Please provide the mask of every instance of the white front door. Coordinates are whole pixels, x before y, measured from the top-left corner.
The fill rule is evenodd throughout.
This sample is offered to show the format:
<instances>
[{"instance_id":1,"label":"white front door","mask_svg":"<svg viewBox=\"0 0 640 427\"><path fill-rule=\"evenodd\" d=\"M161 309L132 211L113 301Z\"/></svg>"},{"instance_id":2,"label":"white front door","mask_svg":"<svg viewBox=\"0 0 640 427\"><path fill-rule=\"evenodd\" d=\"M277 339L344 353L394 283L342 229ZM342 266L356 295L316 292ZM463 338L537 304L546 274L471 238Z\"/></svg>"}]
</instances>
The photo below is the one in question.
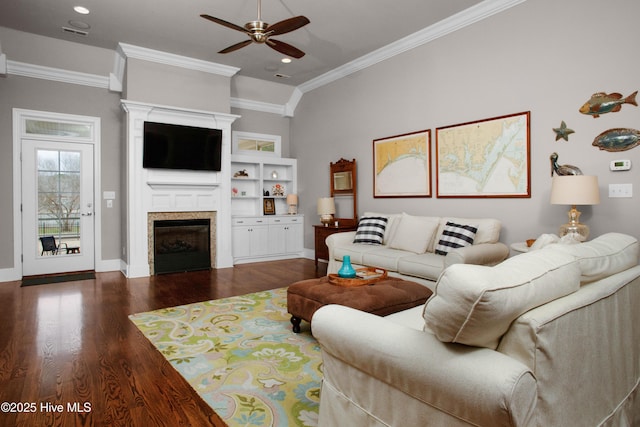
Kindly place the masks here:
<instances>
[{"instance_id":1,"label":"white front door","mask_svg":"<svg viewBox=\"0 0 640 427\"><path fill-rule=\"evenodd\" d=\"M36 140L22 139L21 145L22 161L22 226L23 276L90 270L95 269L94 242L94 148L92 144L50 141L43 139Z\"/></svg>"}]
</instances>

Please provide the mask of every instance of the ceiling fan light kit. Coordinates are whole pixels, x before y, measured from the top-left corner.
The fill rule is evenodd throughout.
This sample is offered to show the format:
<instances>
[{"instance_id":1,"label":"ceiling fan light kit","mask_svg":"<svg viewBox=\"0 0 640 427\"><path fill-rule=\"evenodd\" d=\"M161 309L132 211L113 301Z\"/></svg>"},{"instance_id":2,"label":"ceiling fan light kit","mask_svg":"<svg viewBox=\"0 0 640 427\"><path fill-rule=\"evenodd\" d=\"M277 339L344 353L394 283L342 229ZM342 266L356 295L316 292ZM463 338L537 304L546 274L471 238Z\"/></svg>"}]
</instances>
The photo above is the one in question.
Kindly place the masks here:
<instances>
[{"instance_id":1,"label":"ceiling fan light kit","mask_svg":"<svg viewBox=\"0 0 640 427\"><path fill-rule=\"evenodd\" d=\"M310 23L309 19L303 16L297 16L283 20L271 25L261 20L261 0L258 0L258 15L256 20L248 22L243 27L206 14L199 15L206 19L231 29L242 32L248 35L250 39L232 45L218 52L222 54L229 53L244 47L252 43L264 44L281 53L294 58L300 58L304 56L304 52L287 43L273 39L269 37L287 33L298 29Z\"/></svg>"}]
</instances>

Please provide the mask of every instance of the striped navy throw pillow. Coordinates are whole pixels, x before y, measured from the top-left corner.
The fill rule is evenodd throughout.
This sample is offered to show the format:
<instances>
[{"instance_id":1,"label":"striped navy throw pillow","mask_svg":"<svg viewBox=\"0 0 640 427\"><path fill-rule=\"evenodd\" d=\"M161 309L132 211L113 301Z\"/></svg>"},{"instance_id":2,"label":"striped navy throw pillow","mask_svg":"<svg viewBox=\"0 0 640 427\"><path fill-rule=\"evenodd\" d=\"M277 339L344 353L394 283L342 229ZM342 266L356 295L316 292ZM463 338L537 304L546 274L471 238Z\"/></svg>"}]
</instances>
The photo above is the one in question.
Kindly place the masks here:
<instances>
[{"instance_id":1,"label":"striped navy throw pillow","mask_svg":"<svg viewBox=\"0 0 640 427\"><path fill-rule=\"evenodd\" d=\"M477 231L477 226L467 225L462 225L451 222L447 222L445 226L441 237L435 249L435 253L441 255L445 255L453 249L472 245Z\"/></svg>"},{"instance_id":2,"label":"striped navy throw pillow","mask_svg":"<svg viewBox=\"0 0 640 427\"><path fill-rule=\"evenodd\" d=\"M376 245L381 245L384 237L387 221L387 217L364 217L359 220L357 231L353 243L358 243Z\"/></svg>"}]
</instances>

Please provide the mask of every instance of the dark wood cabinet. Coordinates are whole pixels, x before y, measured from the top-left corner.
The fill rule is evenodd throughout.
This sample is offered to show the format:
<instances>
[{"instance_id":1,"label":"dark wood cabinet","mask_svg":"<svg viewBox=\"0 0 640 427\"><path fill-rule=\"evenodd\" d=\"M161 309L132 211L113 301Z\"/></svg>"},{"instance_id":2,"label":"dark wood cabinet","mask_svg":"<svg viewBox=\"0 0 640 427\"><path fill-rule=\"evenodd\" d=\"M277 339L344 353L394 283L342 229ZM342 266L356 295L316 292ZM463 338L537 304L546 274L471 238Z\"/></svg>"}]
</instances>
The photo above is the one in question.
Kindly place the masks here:
<instances>
[{"instance_id":1,"label":"dark wood cabinet","mask_svg":"<svg viewBox=\"0 0 640 427\"><path fill-rule=\"evenodd\" d=\"M342 232L355 231L358 226L350 225L329 226L319 225L314 225L315 235L315 266L318 267L318 259L328 260L329 256L328 248L326 245L325 240L329 235Z\"/></svg>"}]
</instances>

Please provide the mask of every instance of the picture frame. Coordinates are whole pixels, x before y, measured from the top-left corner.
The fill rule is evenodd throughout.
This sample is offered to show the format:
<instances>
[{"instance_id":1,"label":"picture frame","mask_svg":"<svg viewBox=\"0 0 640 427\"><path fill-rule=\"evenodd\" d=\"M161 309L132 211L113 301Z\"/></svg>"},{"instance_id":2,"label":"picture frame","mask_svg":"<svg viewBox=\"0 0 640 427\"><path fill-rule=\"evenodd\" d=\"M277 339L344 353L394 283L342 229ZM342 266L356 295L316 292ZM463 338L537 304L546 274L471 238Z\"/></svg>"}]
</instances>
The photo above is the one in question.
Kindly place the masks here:
<instances>
[{"instance_id":1,"label":"picture frame","mask_svg":"<svg viewBox=\"0 0 640 427\"><path fill-rule=\"evenodd\" d=\"M374 175L373 186L374 198L396 198L431 197L431 129L392 136L373 140L373 171Z\"/></svg>"},{"instance_id":2,"label":"picture frame","mask_svg":"<svg viewBox=\"0 0 640 427\"><path fill-rule=\"evenodd\" d=\"M238 131L232 131L232 154L240 154L257 156L277 157L281 157L281 136L275 135L239 131Z\"/></svg>"},{"instance_id":3,"label":"picture frame","mask_svg":"<svg viewBox=\"0 0 640 427\"><path fill-rule=\"evenodd\" d=\"M271 197L265 197L263 200L263 215L275 215L276 211L275 206L275 199Z\"/></svg>"},{"instance_id":4,"label":"picture frame","mask_svg":"<svg viewBox=\"0 0 640 427\"><path fill-rule=\"evenodd\" d=\"M530 111L517 113L438 128L436 130L436 194L438 198L531 198L530 155Z\"/></svg>"}]
</instances>

